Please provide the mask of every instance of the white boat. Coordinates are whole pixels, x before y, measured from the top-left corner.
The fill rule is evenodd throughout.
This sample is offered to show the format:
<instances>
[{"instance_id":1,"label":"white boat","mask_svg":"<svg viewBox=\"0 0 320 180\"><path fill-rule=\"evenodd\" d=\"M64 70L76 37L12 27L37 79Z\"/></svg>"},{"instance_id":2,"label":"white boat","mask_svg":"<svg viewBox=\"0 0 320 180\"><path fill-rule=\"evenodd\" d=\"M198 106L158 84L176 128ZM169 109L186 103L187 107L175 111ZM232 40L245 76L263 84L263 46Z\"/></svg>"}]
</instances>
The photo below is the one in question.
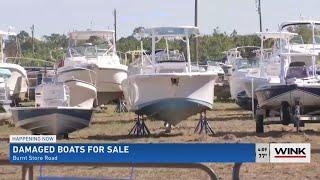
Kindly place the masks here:
<instances>
[{"instance_id":1,"label":"white boat","mask_svg":"<svg viewBox=\"0 0 320 180\"><path fill-rule=\"evenodd\" d=\"M299 21L295 21L283 23L280 27L281 33L279 34L287 34L287 38L282 40L282 45L279 47L284 48L279 55L281 59L281 74L280 72L278 83L268 83L263 86L257 88L255 93L257 97L259 105L261 108L269 110L279 110L283 120L288 120L283 123L288 124L290 120L289 113L293 113L289 109L294 108L297 104L303 108L302 114L311 113L317 110L320 106L320 100L319 96L320 88L320 79L317 73L316 64L316 60L319 54L319 38L317 25L320 25L319 21L306 21L303 20ZM304 32L299 35L298 33Z\"/></svg>"},{"instance_id":2,"label":"white boat","mask_svg":"<svg viewBox=\"0 0 320 180\"><path fill-rule=\"evenodd\" d=\"M117 99L122 96L122 89L121 84L123 80L127 78L127 66L121 63L119 58L116 53L116 49L114 35L114 31L81 31L71 32L69 35L69 46L66 57L61 65L58 69L58 75L61 80L68 80L71 76L72 78L88 82L95 82L97 89L97 100L99 105L106 104L113 100Z\"/></svg>"},{"instance_id":3,"label":"white boat","mask_svg":"<svg viewBox=\"0 0 320 180\"><path fill-rule=\"evenodd\" d=\"M8 86L7 85L7 81L8 79L11 75L11 71L7 69L0 69L0 122L11 118L11 116L10 107L12 102L10 96L10 90Z\"/></svg>"},{"instance_id":4,"label":"white boat","mask_svg":"<svg viewBox=\"0 0 320 180\"><path fill-rule=\"evenodd\" d=\"M7 81L7 85L9 89L10 98L16 103L27 98L28 86L28 81L27 74L25 69L19 65L5 62L5 58L3 50L4 48L4 42L3 40L4 36L12 36L16 34L12 33L8 33L0 31L0 51L1 49L0 58L1 62L0 63L0 69L7 69L11 71L11 75L8 79Z\"/></svg>"},{"instance_id":5,"label":"white boat","mask_svg":"<svg viewBox=\"0 0 320 180\"><path fill-rule=\"evenodd\" d=\"M224 64L218 62L212 61L207 61L207 71L212 71L218 74L218 77L215 82L214 87L214 93L215 97L219 100L225 100L229 98L230 98L230 88L228 78L226 78L226 74L222 67Z\"/></svg>"},{"instance_id":6,"label":"white boat","mask_svg":"<svg viewBox=\"0 0 320 180\"><path fill-rule=\"evenodd\" d=\"M79 97L77 93L75 97L74 90L70 92L69 86L65 82L61 82L55 81L56 79L49 78L43 80L44 83L36 87L35 107L19 107L11 109L13 116L14 122L15 120L17 126L30 131L34 134L43 134L64 135L66 138L68 134L72 132L89 126L90 121L92 116L92 106L93 100L91 100L91 107L88 107L86 103L74 104L73 103L77 102L73 99L76 99L78 102L82 100L77 100ZM88 97L87 92L82 91L84 97ZM85 103L87 101L82 99Z\"/></svg>"},{"instance_id":7,"label":"white boat","mask_svg":"<svg viewBox=\"0 0 320 180\"><path fill-rule=\"evenodd\" d=\"M244 46L242 47L238 47L234 49L229 50L227 54L228 62L232 63L232 67L230 70L231 75L229 78L229 83L230 89L231 99L234 99L238 105L244 109L251 109L251 99L246 95L244 86L243 79L247 74L254 74L258 73L259 65L259 59L257 55L257 54L259 47L251 46Z\"/></svg>"},{"instance_id":8,"label":"white boat","mask_svg":"<svg viewBox=\"0 0 320 180\"><path fill-rule=\"evenodd\" d=\"M240 80L243 85L246 94L248 98L253 99L256 105L256 96L253 97L254 91L261 86L270 83L279 83L280 81L279 77L281 73L281 63L280 54L288 50L282 45L283 41L290 40L298 34L286 32L267 32L265 33L257 33L261 41L261 45L259 53L260 58L259 63L259 67L256 73L248 73ZM269 49L264 48L265 41L271 42L275 43L274 44L273 48Z\"/></svg>"},{"instance_id":9,"label":"white boat","mask_svg":"<svg viewBox=\"0 0 320 180\"><path fill-rule=\"evenodd\" d=\"M164 121L168 124L175 125L190 116L204 111L213 107L214 89L214 82L217 77L216 73L204 70L203 68L195 67L191 65L189 38L190 36L200 34L198 28L192 27L159 27L144 30L144 34L152 37L152 49L151 53L143 55L134 62L129 65L128 74L128 78L122 84L124 88L124 94L129 110L134 112L139 115L146 115L155 119ZM176 50L169 50L169 40L177 39L186 44L186 49L187 57L186 60L184 54ZM166 49L156 50L156 44L163 38L166 43Z\"/></svg>"},{"instance_id":10,"label":"white boat","mask_svg":"<svg viewBox=\"0 0 320 180\"><path fill-rule=\"evenodd\" d=\"M265 57L261 60L259 73L254 75L247 75L243 80L245 85L244 86L246 94L249 98L252 98L252 93L260 86L267 84L271 80L277 82L279 81L278 77L280 73L280 63L279 53L289 51L293 53L320 53L320 21L306 20L299 20L295 21L290 21L282 23L280 26L279 32L258 33L261 40L261 48L263 48L263 41L271 38L280 40L274 44L277 44L271 53L267 54L266 51L263 52ZM285 38L290 38L290 43L280 45L281 41L285 41Z\"/></svg>"},{"instance_id":11,"label":"white boat","mask_svg":"<svg viewBox=\"0 0 320 180\"><path fill-rule=\"evenodd\" d=\"M266 111L280 111L280 118L283 124L287 125L292 122L295 115L299 116L302 115L311 114L309 115L319 114L320 102L320 77L316 74L316 70L313 62L318 53L292 53L290 52L281 54L281 59L284 63L281 64L282 72L280 78L280 83L272 83L260 87L255 91L258 101L259 107Z\"/></svg>"}]
</instances>

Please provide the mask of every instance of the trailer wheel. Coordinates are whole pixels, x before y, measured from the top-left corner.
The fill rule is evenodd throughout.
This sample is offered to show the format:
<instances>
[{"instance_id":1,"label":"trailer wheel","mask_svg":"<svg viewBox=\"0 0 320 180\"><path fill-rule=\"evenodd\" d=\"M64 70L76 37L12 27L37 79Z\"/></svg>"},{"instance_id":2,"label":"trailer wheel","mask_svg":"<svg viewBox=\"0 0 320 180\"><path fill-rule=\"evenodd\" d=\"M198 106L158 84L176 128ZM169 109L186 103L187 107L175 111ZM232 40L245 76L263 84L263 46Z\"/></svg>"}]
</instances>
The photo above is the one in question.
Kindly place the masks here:
<instances>
[{"instance_id":1,"label":"trailer wheel","mask_svg":"<svg viewBox=\"0 0 320 180\"><path fill-rule=\"evenodd\" d=\"M289 125L291 121L290 111L289 104L287 103L282 103L280 111L280 120L281 120L283 125Z\"/></svg>"},{"instance_id":2,"label":"trailer wheel","mask_svg":"<svg viewBox=\"0 0 320 180\"><path fill-rule=\"evenodd\" d=\"M263 125L264 116L261 114L257 114L256 117L256 133L264 133L264 123Z\"/></svg>"}]
</instances>

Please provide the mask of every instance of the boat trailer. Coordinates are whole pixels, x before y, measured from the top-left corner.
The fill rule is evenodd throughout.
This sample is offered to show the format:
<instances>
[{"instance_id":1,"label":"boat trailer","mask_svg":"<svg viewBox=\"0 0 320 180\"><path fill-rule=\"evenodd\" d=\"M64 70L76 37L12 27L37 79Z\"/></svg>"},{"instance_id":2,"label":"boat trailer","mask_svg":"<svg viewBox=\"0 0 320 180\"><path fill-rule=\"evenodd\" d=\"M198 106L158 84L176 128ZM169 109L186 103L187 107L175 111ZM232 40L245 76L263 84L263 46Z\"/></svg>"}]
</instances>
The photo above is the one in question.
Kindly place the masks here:
<instances>
[{"instance_id":1,"label":"boat trailer","mask_svg":"<svg viewBox=\"0 0 320 180\"><path fill-rule=\"evenodd\" d=\"M267 117L269 116L269 112L265 110L258 107L255 114L256 128L256 133L264 133L264 125L281 124L286 125L293 124L296 128L296 132L300 132L300 127L304 127L306 123L320 123L320 115L318 114L310 114L312 113L301 115L301 106L299 102L296 102L294 107L292 108L291 113L288 113L289 116L285 116L281 115L281 112L279 117Z\"/></svg>"}]
</instances>

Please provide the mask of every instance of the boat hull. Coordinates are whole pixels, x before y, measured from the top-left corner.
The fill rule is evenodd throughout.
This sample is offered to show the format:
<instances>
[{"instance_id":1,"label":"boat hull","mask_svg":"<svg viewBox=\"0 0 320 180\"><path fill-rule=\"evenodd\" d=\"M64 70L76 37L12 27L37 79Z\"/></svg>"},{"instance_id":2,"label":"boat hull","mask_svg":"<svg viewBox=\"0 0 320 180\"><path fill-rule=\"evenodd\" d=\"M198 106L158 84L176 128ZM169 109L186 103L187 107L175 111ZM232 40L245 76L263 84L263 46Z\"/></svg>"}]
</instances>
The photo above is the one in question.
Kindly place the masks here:
<instances>
[{"instance_id":1,"label":"boat hull","mask_svg":"<svg viewBox=\"0 0 320 180\"><path fill-rule=\"evenodd\" d=\"M81 67L77 67L67 66L68 67L64 67L58 68L58 72L59 78L61 81L66 81L72 79L76 79L90 83L95 84L96 82L96 74L92 69L92 68Z\"/></svg>"},{"instance_id":2,"label":"boat hull","mask_svg":"<svg viewBox=\"0 0 320 180\"><path fill-rule=\"evenodd\" d=\"M214 93L214 82L217 76L217 75L201 73L191 75L187 73L182 74L173 74L167 73L169 74L136 75L129 76L127 80L125 80L123 84L124 90L124 94L129 110L136 112L137 114L146 115L158 120L162 120L171 124L176 125L181 121L192 115L203 111L207 109L211 109L213 105Z\"/></svg>"},{"instance_id":3,"label":"boat hull","mask_svg":"<svg viewBox=\"0 0 320 180\"><path fill-rule=\"evenodd\" d=\"M98 105L107 104L112 100L116 100L122 96L122 88L121 84L127 77L127 72L126 68L119 68L113 67L115 68L101 67L97 67L94 69L97 74L97 81L98 101Z\"/></svg>"},{"instance_id":4,"label":"boat hull","mask_svg":"<svg viewBox=\"0 0 320 180\"><path fill-rule=\"evenodd\" d=\"M244 77L246 78L242 78L241 81L242 81L241 84L243 84L243 87L245 91L247 96L250 98L252 98L252 84L253 86L253 92L258 88L262 86L267 84L268 82L269 81L265 78L255 77ZM254 97L255 99L257 98L255 97Z\"/></svg>"},{"instance_id":5,"label":"boat hull","mask_svg":"<svg viewBox=\"0 0 320 180\"><path fill-rule=\"evenodd\" d=\"M126 66L122 65L109 67L100 67L96 65L92 64L88 64L85 68L74 67L70 68L66 67L59 68L58 72L60 79L64 80L64 81L69 79L72 77L79 80L84 81L91 83L95 83L96 85L98 97L98 105L107 104L113 100L117 99L122 96L122 89L121 84L123 80L127 78L127 70ZM87 71L88 68L91 71Z\"/></svg>"},{"instance_id":6,"label":"boat hull","mask_svg":"<svg viewBox=\"0 0 320 180\"><path fill-rule=\"evenodd\" d=\"M294 106L296 101L299 101L302 106L305 113L310 112L316 109L320 109L320 86L300 86L296 84L289 85L283 84L284 85L279 85L265 86L260 88L256 90L256 94L258 101L258 103L261 108L270 109L280 109L280 107L283 102L287 102L290 106Z\"/></svg>"},{"instance_id":7,"label":"boat hull","mask_svg":"<svg viewBox=\"0 0 320 180\"><path fill-rule=\"evenodd\" d=\"M150 102L146 104L142 104L137 108L140 110L134 111L138 114L141 114L146 115L157 120L162 120L169 123L170 124L175 125L179 123L181 121L188 118L188 117L212 108L212 104L205 102L193 99L181 98L170 98L168 99L164 99L157 101Z\"/></svg>"},{"instance_id":8,"label":"boat hull","mask_svg":"<svg viewBox=\"0 0 320 180\"><path fill-rule=\"evenodd\" d=\"M232 99L236 100L237 98L238 93L239 93L244 90L243 83L240 83L242 77L243 78L247 72L245 71L236 71L238 72L233 72L229 79L229 83L230 89L231 99Z\"/></svg>"},{"instance_id":9,"label":"boat hull","mask_svg":"<svg viewBox=\"0 0 320 180\"><path fill-rule=\"evenodd\" d=\"M97 95L97 91L95 85L83 81L75 80L68 80L64 82L69 88L70 90L70 106L77 107L92 108L94 104L94 100L96 99Z\"/></svg>"},{"instance_id":10,"label":"boat hull","mask_svg":"<svg viewBox=\"0 0 320 180\"><path fill-rule=\"evenodd\" d=\"M67 134L83 128L88 127L91 119L93 110L91 109L70 108L56 107L50 107L44 108L38 107L40 108L13 108L12 113L13 119L17 126L30 131L34 134L39 134L60 135Z\"/></svg>"},{"instance_id":11,"label":"boat hull","mask_svg":"<svg viewBox=\"0 0 320 180\"><path fill-rule=\"evenodd\" d=\"M235 101L237 105L241 107L242 109L247 110L252 110L252 98L248 97L245 91L240 91L242 92L238 93L236 101Z\"/></svg>"}]
</instances>

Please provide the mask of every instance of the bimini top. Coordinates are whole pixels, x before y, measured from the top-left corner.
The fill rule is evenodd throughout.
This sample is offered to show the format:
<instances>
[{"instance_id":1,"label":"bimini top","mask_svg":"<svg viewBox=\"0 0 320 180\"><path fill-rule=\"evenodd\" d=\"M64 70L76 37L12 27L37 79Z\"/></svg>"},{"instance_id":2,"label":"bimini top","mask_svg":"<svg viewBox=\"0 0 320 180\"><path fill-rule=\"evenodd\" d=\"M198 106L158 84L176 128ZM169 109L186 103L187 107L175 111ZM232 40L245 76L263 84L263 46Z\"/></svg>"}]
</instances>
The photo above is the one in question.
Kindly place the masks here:
<instances>
[{"instance_id":1,"label":"bimini top","mask_svg":"<svg viewBox=\"0 0 320 180\"><path fill-rule=\"evenodd\" d=\"M294 21L290 21L284 22L280 25L280 30L287 26L296 25L300 25L313 24L320 25L320 21L312 20L298 20Z\"/></svg>"},{"instance_id":2,"label":"bimini top","mask_svg":"<svg viewBox=\"0 0 320 180\"><path fill-rule=\"evenodd\" d=\"M91 36L95 36L100 37L106 39L112 39L114 36L114 31L112 30L104 30L100 31L80 31L70 32L69 35L71 39L82 40L86 40L90 38Z\"/></svg>"},{"instance_id":3,"label":"bimini top","mask_svg":"<svg viewBox=\"0 0 320 180\"><path fill-rule=\"evenodd\" d=\"M144 29L142 33L143 33L148 36L159 36L164 37L169 36L167 37L178 36L183 36L200 35L199 30L197 27L189 26L182 26L180 27L156 27L152 28Z\"/></svg>"},{"instance_id":4,"label":"bimini top","mask_svg":"<svg viewBox=\"0 0 320 180\"><path fill-rule=\"evenodd\" d=\"M264 40L271 39L289 39L289 40L295 36L299 34L296 33L284 32L259 32L255 33L262 39Z\"/></svg>"}]
</instances>

